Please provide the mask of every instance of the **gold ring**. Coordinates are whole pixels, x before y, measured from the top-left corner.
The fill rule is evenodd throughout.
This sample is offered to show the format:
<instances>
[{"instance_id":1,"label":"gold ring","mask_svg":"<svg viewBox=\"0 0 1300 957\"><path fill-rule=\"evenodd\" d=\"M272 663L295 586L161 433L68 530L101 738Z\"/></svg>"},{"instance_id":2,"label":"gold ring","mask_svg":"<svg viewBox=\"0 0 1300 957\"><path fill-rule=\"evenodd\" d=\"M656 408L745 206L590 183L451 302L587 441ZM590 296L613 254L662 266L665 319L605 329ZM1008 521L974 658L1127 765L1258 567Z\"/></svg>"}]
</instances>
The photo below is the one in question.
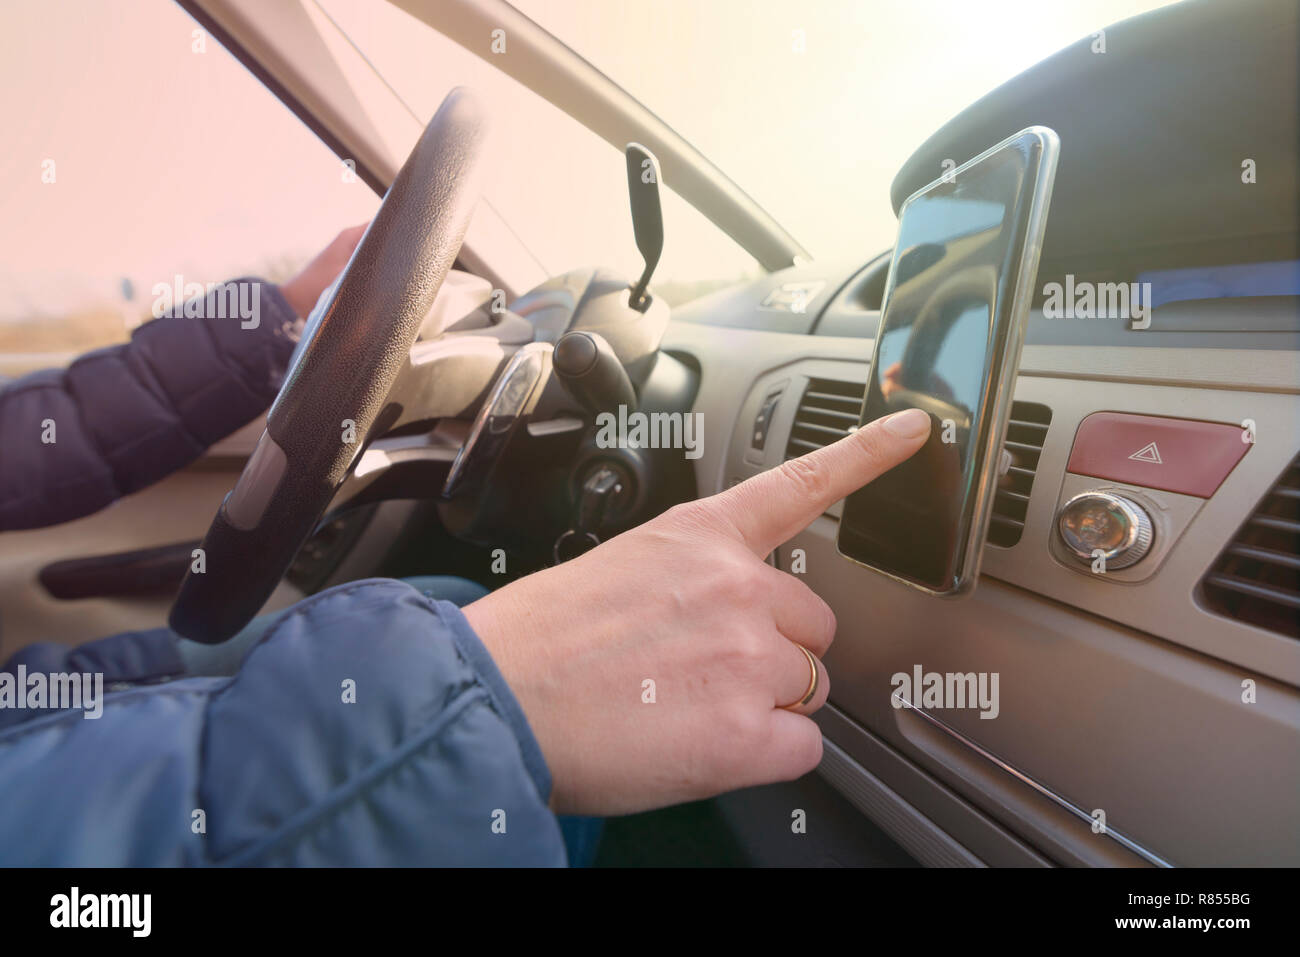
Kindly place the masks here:
<instances>
[{"instance_id":1,"label":"gold ring","mask_svg":"<svg viewBox=\"0 0 1300 957\"><path fill-rule=\"evenodd\" d=\"M801 699L792 704L781 706L783 710L793 710L806 705L814 698L817 690L819 678L817 661L813 654L805 647L801 645L797 645L807 658L811 669L811 679L807 691Z\"/></svg>"}]
</instances>

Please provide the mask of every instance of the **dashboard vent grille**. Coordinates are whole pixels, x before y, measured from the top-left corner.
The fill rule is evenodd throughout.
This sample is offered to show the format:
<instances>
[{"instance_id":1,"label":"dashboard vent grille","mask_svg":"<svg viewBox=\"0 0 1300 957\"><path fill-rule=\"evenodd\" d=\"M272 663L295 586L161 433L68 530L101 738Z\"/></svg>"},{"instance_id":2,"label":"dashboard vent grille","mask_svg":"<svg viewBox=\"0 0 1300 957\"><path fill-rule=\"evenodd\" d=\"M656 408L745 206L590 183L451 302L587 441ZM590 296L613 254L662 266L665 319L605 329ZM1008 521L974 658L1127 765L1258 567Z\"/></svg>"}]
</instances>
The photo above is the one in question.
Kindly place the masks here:
<instances>
[{"instance_id":1,"label":"dashboard vent grille","mask_svg":"<svg viewBox=\"0 0 1300 957\"><path fill-rule=\"evenodd\" d=\"M1205 601L1211 611L1243 622L1293 637L1300 637L1300 459L1299 455L1287 468L1207 573L1201 584Z\"/></svg>"},{"instance_id":2,"label":"dashboard vent grille","mask_svg":"<svg viewBox=\"0 0 1300 957\"><path fill-rule=\"evenodd\" d=\"M1045 405L1016 401L1013 405L1005 446L1012 459L1011 469L999 480L988 536L989 543L1004 547L1015 545L1022 535L1033 479L1051 418L1051 410ZM797 409L785 454L788 460L818 449L848 435L860 421L864 389L864 384L828 379L811 379Z\"/></svg>"},{"instance_id":3,"label":"dashboard vent grille","mask_svg":"<svg viewBox=\"0 0 1300 957\"><path fill-rule=\"evenodd\" d=\"M1004 446L1011 457L1011 464L1007 473L999 478L987 538L988 543L1002 547L1009 547L1018 543L1022 535L1032 486L1052 414L1047 406L1035 403L1014 401Z\"/></svg>"},{"instance_id":4,"label":"dashboard vent grille","mask_svg":"<svg viewBox=\"0 0 1300 957\"><path fill-rule=\"evenodd\" d=\"M830 444L848 435L860 422L865 384L829 379L811 379L798 406L785 454L786 461Z\"/></svg>"}]
</instances>

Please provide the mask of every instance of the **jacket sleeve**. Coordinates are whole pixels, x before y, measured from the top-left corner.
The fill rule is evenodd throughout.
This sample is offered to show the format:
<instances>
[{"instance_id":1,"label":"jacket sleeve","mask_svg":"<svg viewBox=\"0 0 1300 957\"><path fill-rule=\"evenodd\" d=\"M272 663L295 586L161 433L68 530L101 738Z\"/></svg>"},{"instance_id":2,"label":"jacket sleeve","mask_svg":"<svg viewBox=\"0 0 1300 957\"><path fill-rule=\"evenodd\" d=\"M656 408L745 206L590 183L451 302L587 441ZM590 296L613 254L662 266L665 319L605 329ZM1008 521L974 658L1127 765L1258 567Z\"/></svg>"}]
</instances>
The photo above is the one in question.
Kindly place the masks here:
<instances>
[{"instance_id":1,"label":"jacket sleeve","mask_svg":"<svg viewBox=\"0 0 1300 957\"><path fill-rule=\"evenodd\" d=\"M483 645L455 604L428 600L408 584L375 578L337 587L306 599L280 616L232 679L186 678L108 692L97 720L86 709L42 712L0 733L0 864L56 866L240 865L564 865L565 851L558 822L548 809L550 774L525 717ZM100 659L128 667L133 656L106 652ZM85 668L91 660L85 656L68 662Z\"/></svg>"},{"instance_id":2,"label":"jacket sleeve","mask_svg":"<svg viewBox=\"0 0 1300 957\"><path fill-rule=\"evenodd\" d=\"M276 285L246 277L232 281L136 329L128 343L89 352L64 369L46 370L23 376L0 390L0 515L0 531L41 527L85 516L184 467L214 443L262 413L274 399L295 344L291 331L297 318Z\"/></svg>"}]
</instances>

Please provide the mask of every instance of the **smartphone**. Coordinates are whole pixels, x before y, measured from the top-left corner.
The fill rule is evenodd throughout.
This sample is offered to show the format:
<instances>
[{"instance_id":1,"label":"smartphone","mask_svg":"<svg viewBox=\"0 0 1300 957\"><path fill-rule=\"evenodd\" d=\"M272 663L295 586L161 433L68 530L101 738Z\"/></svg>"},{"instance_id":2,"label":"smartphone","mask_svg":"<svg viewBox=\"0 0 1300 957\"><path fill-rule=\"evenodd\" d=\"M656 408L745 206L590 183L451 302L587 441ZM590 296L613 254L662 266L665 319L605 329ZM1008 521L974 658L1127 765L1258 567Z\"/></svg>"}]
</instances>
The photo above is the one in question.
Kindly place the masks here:
<instances>
[{"instance_id":1,"label":"smartphone","mask_svg":"<svg viewBox=\"0 0 1300 957\"><path fill-rule=\"evenodd\" d=\"M975 587L988 526L1059 151L1059 139L1051 129L1030 126L910 195L900 210L899 234L886 284L882 313L859 425L905 409L922 408L930 414L933 426L927 443L912 458L846 498L836 543L843 556L928 593L950 597L967 594Z\"/></svg>"}]
</instances>

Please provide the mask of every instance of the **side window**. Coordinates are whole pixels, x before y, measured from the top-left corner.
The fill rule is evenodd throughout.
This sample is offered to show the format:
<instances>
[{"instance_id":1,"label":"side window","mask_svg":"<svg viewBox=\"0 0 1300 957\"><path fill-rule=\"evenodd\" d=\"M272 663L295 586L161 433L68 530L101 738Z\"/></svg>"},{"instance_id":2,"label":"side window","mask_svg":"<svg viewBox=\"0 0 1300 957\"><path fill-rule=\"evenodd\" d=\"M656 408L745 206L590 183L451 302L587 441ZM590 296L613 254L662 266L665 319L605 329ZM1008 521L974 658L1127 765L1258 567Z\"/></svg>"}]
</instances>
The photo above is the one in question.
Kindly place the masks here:
<instances>
[{"instance_id":1,"label":"side window","mask_svg":"<svg viewBox=\"0 0 1300 957\"><path fill-rule=\"evenodd\" d=\"M343 229L370 219L381 200L211 36L170 0L102 4L73 0L13 0L0 7L0 48L4 51L0 115L6 131L0 166L0 378L67 362L84 351L125 340L136 325L152 317L166 289L254 274L272 281L285 280Z\"/></svg>"}]
</instances>

